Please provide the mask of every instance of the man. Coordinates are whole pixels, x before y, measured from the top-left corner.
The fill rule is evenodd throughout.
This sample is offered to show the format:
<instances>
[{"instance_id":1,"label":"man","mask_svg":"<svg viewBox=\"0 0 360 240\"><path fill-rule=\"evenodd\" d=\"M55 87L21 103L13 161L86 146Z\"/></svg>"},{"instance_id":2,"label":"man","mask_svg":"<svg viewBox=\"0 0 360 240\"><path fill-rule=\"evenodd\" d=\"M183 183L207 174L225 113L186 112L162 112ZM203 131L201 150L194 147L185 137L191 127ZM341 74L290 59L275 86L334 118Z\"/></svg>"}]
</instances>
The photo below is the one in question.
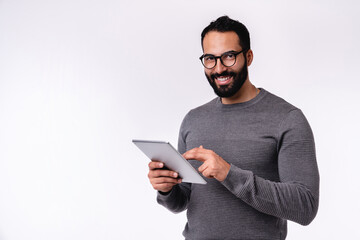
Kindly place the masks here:
<instances>
[{"instance_id":1,"label":"man","mask_svg":"<svg viewBox=\"0 0 360 240\"><path fill-rule=\"evenodd\" d=\"M253 58L248 31L244 25L223 15L203 30L202 39L203 54L200 58L205 68L205 75L218 97L208 103L190 111L183 120L179 136L178 149L206 179L209 184L203 185L199 184L181 183L177 173L164 169L163 163L150 162L148 176L152 185L158 192L157 202L174 212L179 212L187 209L188 221L183 233L186 239L285 239L287 234L287 219L305 225L312 221L317 213L319 198L319 175L316 160L313 136L310 126L300 110L264 89L257 89L249 80L248 67L252 62Z\"/></svg>"}]
</instances>

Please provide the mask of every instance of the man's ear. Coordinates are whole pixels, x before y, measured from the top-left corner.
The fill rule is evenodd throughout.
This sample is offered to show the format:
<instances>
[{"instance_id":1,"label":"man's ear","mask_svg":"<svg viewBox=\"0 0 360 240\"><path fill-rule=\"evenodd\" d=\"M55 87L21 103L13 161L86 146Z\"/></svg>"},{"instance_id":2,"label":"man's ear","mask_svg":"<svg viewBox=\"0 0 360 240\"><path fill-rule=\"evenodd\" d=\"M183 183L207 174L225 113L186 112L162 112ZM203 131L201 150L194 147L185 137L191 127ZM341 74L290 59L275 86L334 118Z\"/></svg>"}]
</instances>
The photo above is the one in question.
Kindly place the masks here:
<instances>
[{"instance_id":1,"label":"man's ear","mask_svg":"<svg viewBox=\"0 0 360 240\"><path fill-rule=\"evenodd\" d=\"M247 64L247 66L250 66L253 60L253 51L250 49L249 49L246 54Z\"/></svg>"}]
</instances>

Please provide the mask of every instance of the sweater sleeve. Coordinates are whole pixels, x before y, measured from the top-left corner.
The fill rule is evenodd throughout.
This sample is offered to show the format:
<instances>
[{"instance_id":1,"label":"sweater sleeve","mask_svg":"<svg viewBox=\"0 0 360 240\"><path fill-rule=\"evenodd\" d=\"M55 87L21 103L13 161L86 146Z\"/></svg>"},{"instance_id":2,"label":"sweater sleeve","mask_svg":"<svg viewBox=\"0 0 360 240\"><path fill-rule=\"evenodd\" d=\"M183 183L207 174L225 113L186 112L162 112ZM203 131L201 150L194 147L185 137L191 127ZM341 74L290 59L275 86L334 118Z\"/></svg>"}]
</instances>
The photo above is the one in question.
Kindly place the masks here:
<instances>
[{"instance_id":1,"label":"sweater sleeve","mask_svg":"<svg viewBox=\"0 0 360 240\"><path fill-rule=\"evenodd\" d=\"M177 213L186 210L190 199L191 189L191 183L181 183L176 185L175 185L170 192L165 194L158 192L157 197L157 202L165 207L169 210L175 213ZM188 115L184 118L184 119L181 126L179 135L178 144L178 151L182 154L186 152L185 132L184 130Z\"/></svg>"},{"instance_id":2,"label":"sweater sleeve","mask_svg":"<svg viewBox=\"0 0 360 240\"><path fill-rule=\"evenodd\" d=\"M169 210L174 213L178 213L183 211L187 209L188 202L190 198L191 188L191 184L189 183L182 183L174 186L170 192L165 194L158 192L157 197L157 202Z\"/></svg>"},{"instance_id":3,"label":"sweater sleeve","mask_svg":"<svg viewBox=\"0 0 360 240\"><path fill-rule=\"evenodd\" d=\"M310 127L305 117L300 110L296 109L289 112L287 116L279 126L278 143L278 162L279 182L270 181L255 175L250 171L232 165L226 179L222 183L226 188L239 198L254 208L261 212L277 217L294 221L303 225L308 225L314 218L317 212L319 200L319 176L315 153L315 147L313 135Z\"/></svg>"}]
</instances>

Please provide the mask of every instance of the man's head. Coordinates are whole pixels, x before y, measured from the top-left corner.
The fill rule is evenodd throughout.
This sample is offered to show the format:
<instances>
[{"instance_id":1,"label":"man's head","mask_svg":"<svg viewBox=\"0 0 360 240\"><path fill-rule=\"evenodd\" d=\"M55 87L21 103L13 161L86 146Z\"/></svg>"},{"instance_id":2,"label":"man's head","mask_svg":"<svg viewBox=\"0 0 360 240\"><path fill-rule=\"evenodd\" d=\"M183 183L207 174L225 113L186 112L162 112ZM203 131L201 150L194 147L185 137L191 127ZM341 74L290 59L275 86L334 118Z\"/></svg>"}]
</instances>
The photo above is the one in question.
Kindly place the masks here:
<instances>
[{"instance_id":1,"label":"man's head","mask_svg":"<svg viewBox=\"0 0 360 240\"><path fill-rule=\"evenodd\" d=\"M203 48L203 41L206 34L211 31L224 32L235 32L237 35L239 39L239 44L244 50L248 50L251 48L250 45L250 37L249 32L245 26L246 25L244 25L238 21L232 19L227 16L224 16L220 17L216 20L212 22L202 31L201 36L201 43Z\"/></svg>"},{"instance_id":2,"label":"man's head","mask_svg":"<svg viewBox=\"0 0 360 240\"><path fill-rule=\"evenodd\" d=\"M252 52L250 49L250 42L249 33L245 26L241 23L233 20L226 16L224 16L219 18L204 29L201 35L202 45L204 53L201 58L205 68L205 74L210 84L218 96L226 98L234 96L240 89L248 77L247 66L251 64L252 58Z\"/></svg>"}]
</instances>

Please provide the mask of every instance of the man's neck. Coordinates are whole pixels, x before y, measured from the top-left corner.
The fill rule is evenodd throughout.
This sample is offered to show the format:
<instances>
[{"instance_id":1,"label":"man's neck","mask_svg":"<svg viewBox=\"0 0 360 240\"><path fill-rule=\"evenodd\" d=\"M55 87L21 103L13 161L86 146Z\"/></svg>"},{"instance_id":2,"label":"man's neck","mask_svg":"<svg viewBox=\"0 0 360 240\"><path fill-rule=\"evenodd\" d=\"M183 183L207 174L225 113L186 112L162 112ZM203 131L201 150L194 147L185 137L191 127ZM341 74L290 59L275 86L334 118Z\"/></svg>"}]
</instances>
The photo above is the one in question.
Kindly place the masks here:
<instances>
[{"instance_id":1,"label":"man's neck","mask_svg":"<svg viewBox=\"0 0 360 240\"><path fill-rule=\"evenodd\" d=\"M251 84L251 83L248 78L244 83L243 85L237 93L231 97L227 98L221 98L222 103L225 104L232 104L246 102L256 97L259 91L255 86Z\"/></svg>"}]
</instances>

